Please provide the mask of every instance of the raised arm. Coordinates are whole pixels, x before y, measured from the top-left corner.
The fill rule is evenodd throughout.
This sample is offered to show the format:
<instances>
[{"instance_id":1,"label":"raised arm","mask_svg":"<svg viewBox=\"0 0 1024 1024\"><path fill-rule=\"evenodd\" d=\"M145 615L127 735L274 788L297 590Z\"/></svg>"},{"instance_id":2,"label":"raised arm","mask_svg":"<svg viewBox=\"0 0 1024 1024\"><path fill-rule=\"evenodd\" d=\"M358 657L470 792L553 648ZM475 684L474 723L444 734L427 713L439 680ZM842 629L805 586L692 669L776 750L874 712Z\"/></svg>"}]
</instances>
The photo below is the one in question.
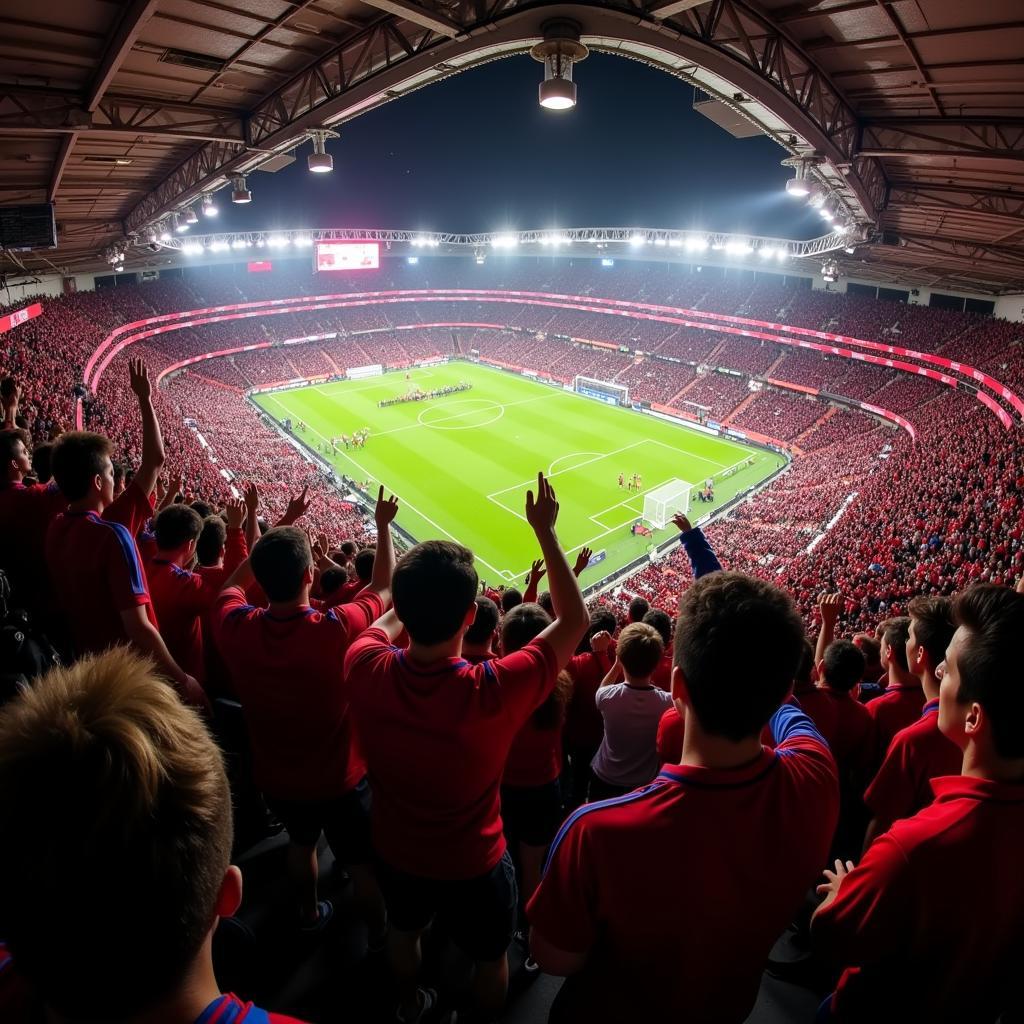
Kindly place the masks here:
<instances>
[{"instance_id":1,"label":"raised arm","mask_svg":"<svg viewBox=\"0 0 1024 1024\"><path fill-rule=\"evenodd\" d=\"M832 594L822 593L818 600L818 608L821 619L821 625L816 644L814 659L815 666L820 665L824 658L825 652L834 639L836 625L840 609L844 600L843 594L837 592Z\"/></svg>"},{"instance_id":2,"label":"raised arm","mask_svg":"<svg viewBox=\"0 0 1024 1024\"><path fill-rule=\"evenodd\" d=\"M244 500L246 508L245 538L248 551L252 551L259 536L258 512L259 502L259 492L255 482L250 482L246 487L244 493Z\"/></svg>"},{"instance_id":3,"label":"raised arm","mask_svg":"<svg viewBox=\"0 0 1024 1024\"><path fill-rule=\"evenodd\" d=\"M712 572L721 571L722 567L710 544L699 527L693 527L687 516L682 513L677 513L673 518L673 522L680 531L680 541L687 554L695 580Z\"/></svg>"},{"instance_id":4,"label":"raised arm","mask_svg":"<svg viewBox=\"0 0 1024 1024\"><path fill-rule=\"evenodd\" d=\"M3 420L2 427L5 429L12 429L16 427L21 394L21 388L15 383L9 394L0 396L0 400L3 406Z\"/></svg>"},{"instance_id":5,"label":"raised arm","mask_svg":"<svg viewBox=\"0 0 1024 1024\"><path fill-rule=\"evenodd\" d=\"M178 665L168 650L161 635L148 619L144 606L138 605L120 612L122 624L133 646L139 651L153 658L158 672L170 679L181 696L187 703L209 710L210 702L198 682Z\"/></svg>"},{"instance_id":6,"label":"raised arm","mask_svg":"<svg viewBox=\"0 0 1024 1024\"><path fill-rule=\"evenodd\" d=\"M540 634L553 648L559 669L564 668L573 654L589 623L589 614L576 578L559 543L555 530L559 506L553 489L542 473L538 473L536 497L532 490L526 493L526 517L536 535L547 570L555 621Z\"/></svg>"},{"instance_id":7,"label":"raised arm","mask_svg":"<svg viewBox=\"0 0 1024 1024\"><path fill-rule=\"evenodd\" d=\"M395 556L390 527L398 512L398 503L393 494L385 500L383 485L379 489L375 510L375 522L378 534L372 574L367 589L378 594L387 606L391 599L391 581L395 563Z\"/></svg>"},{"instance_id":8,"label":"raised arm","mask_svg":"<svg viewBox=\"0 0 1024 1024\"><path fill-rule=\"evenodd\" d=\"M141 359L131 359L129 363L129 376L130 386L138 401L141 420L143 440L141 461L134 478L135 484L148 496L153 493L159 473L166 459L161 431L152 402L152 389L147 368Z\"/></svg>"},{"instance_id":9,"label":"raised arm","mask_svg":"<svg viewBox=\"0 0 1024 1024\"><path fill-rule=\"evenodd\" d=\"M546 571L543 566L543 560L539 559L532 562L529 578L526 589L523 595L523 603L531 603L536 602L538 594L538 588L540 580L546 575Z\"/></svg>"}]
</instances>

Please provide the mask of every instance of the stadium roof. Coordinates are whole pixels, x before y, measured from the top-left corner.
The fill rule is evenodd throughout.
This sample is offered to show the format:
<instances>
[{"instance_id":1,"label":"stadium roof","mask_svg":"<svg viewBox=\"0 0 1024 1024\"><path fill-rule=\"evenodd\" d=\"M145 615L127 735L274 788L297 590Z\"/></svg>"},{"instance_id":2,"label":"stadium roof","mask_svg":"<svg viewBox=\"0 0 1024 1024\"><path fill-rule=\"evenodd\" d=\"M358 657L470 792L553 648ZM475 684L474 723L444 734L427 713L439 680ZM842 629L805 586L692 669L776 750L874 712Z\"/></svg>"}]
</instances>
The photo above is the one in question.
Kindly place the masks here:
<instances>
[{"instance_id":1,"label":"stadium roof","mask_svg":"<svg viewBox=\"0 0 1024 1024\"><path fill-rule=\"evenodd\" d=\"M160 217L305 142L311 129L336 126L366 110L478 63L530 49L551 17L573 19L589 47L638 59L701 87L727 111L773 137L794 157L821 156L817 173L856 219L877 225L876 241L843 258L843 272L862 278L993 293L1024 291L1024 9L1019 0L895 0L818 0L813 3L676 0L521 4L512 0L140 0L3 0L4 32L0 40L0 205L55 200L60 247L20 256L26 268L96 269L102 248L135 232L141 242ZM8 254L0 270L16 269Z\"/></svg>"}]
</instances>

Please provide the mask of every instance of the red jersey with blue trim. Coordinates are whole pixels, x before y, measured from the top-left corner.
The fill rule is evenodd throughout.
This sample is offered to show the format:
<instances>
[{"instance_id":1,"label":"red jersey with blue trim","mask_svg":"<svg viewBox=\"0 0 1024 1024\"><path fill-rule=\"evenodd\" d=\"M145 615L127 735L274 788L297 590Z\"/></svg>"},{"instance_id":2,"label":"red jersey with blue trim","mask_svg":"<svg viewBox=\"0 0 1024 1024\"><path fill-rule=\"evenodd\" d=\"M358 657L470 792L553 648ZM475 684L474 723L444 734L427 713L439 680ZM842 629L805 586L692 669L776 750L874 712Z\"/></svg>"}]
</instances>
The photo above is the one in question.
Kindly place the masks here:
<instances>
[{"instance_id":1,"label":"red jersey with blue trim","mask_svg":"<svg viewBox=\"0 0 1024 1024\"><path fill-rule=\"evenodd\" d=\"M486 873L498 863L506 849L500 813L499 786L513 740L530 715L553 690L559 668L552 647L539 637L510 655L474 665L459 657L428 664L415 663L405 651L391 645L384 630L368 629L352 646L345 659L345 672L361 745L366 754L373 793L371 824L376 851L389 865L414 875L437 879L472 879Z\"/></svg>"},{"instance_id":2,"label":"red jersey with blue trim","mask_svg":"<svg viewBox=\"0 0 1024 1024\"><path fill-rule=\"evenodd\" d=\"M828 743L842 774L853 773L858 778L858 790L876 762L875 724L867 707L854 698L851 693L834 690L824 686L812 686L795 691L794 696L801 706L811 718Z\"/></svg>"},{"instance_id":3,"label":"red jersey with blue trim","mask_svg":"<svg viewBox=\"0 0 1024 1024\"><path fill-rule=\"evenodd\" d=\"M252 750L255 782L267 795L285 800L314 802L336 798L352 790L366 775L366 765L355 740L348 698L343 687L343 662L350 643L385 611L378 594L368 590L348 604L322 612L308 605L283 618L248 604L241 588L233 587L222 591L214 606L213 617L216 640L242 705Z\"/></svg>"},{"instance_id":4,"label":"red jersey with blue trim","mask_svg":"<svg viewBox=\"0 0 1024 1024\"><path fill-rule=\"evenodd\" d=\"M925 704L918 721L898 732L891 742L881 767L865 793L864 800L871 813L888 825L901 818L910 817L933 801L931 779L959 774L962 768L963 755L959 747L941 733L938 727L939 699L935 698Z\"/></svg>"},{"instance_id":5,"label":"red jersey with blue trim","mask_svg":"<svg viewBox=\"0 0 1024 1024\"><path fill-rule=\"evenodd\" d=\"M229 993L221 996L208 1005L201 1015L196 1019L195 1024L304 1024L296 1018L263 1010L255 1006L250 1002L244 1002L234 995Z\"/></svg>"},{"instance_id":6,"label":"red jersey with blue trim","mask_svg":"<svg viewBox=\"0 0 1024 1024\"><path fill-rule=\"evenodd\" d=\"M135 539L151 512L148 500L133 483L100 516L93 512L64 513L51 522L46 541L46 561L57 607L65 618L76 653L80 656L100 652L115 644L128 643L129 639L121 620L121 612L137 606L143 606L151 623L157 625L146 577Z\"/></svg>"},{"instance_id":7,"label":"red jersey with blue trim","mask_svg":"<svg viewBox=\"0 0 1024 1024\"><path fill-rule=\"evenodd\" d=\"M833 1020L847 1022L879 1021L994 1022L1005 1009L1020 1007L1019 978L1024 939L1024 785L960 776L932 779L933 802L911 818L899 820L873 843L854 870L844 878L835 900L815 915L811 934L820 950L845 968L832 1000Z\"/></svg>"},{"instance_id":8,"label":"red jersey with blue trim","mask_svg":"<svg viewBox=\"0 0 1024 1024\"><path fill-rule=\"evenodd\" d=\"M919 717L925 701L923 689L918 682L910 685L889 686L883 694L864 705L874 720L876 733L876 748L879 753L886 750L897 732L916 721Z\"/></svg>"},{"instance_id":9,"label":"red jersey with blue trim","mask_svg":"<svg viewBox=\"0 0 1024 1024\"><path fill-rule=\"evenodd\" d=\"M784 705L769 722L776 748L765 748L748 764L728 770L666 765L653 782L625 796L585 805L568 818L553 842L542 882L526 908L532 927L557 949L587 955L583 970L567 979L559 1004L568 1022L694 1021L703 1024L739 1024L755 1004L767 955L825 864L837 817L839 799L835 764L826 743L804 712L794 705Z\"/></svg>"}]
</instances>

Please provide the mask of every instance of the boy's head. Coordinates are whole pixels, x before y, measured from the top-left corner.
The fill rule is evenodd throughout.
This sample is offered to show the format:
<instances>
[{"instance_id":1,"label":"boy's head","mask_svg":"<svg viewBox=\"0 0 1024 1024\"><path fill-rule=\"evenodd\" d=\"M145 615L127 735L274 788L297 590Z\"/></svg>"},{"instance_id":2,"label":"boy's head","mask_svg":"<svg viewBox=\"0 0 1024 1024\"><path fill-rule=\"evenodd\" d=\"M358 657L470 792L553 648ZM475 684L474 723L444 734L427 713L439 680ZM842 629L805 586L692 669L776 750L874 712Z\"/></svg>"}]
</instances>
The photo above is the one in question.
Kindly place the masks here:
<instances>
[{"instance_id":1,"label":"boy's head","mask_svg":"<svg viewBox=\"0 0 1024 1024\"><path fill-rule=\"evenodd\" d=\"M71 1018L106 1020L132 1017L176 992L219 918L234 913L241 898L241 878L229 865L232 837L231 800L221 755L196 713L185 707L149 663L122 646L49 673L0 710L0 894L4 933L20 970L54 1011Z\"/></svg>"},{"instance_id":2,"label":"boy's head","mask_svg":"<svg viewBox=\"0 0 1024 1024\"><path fill-rule=\"evenodd\" d=\"M256 542L250 557L250 564L257 581L271 602L284 602L296 600L302 596L303 590L312 584L313 576L312 555L307 537L301 529L291 526L283 526L270 529Z\"/></svg>"},{"instance_id":3,"label":"boy's head","mask_svg":"<svg viewBox=\"0 0 1024 1024\"><path fill-rule=\"evenodd\" d=\"M836 640L828 646L823 656L823 681L832 690L848 693L864 679L865 657L859 647L850 640Z\"/></svg>"},{"instance_id":4,"label":"boy's head","mask_svg":"<svg viewBox=\"0 0 1024 1024\"><path fill-rule=\"evenodd\" d=\"M357 577L363 584L368 584L372 577L376 551L375 547L366 547L358 551L354 556L354 566Z\"/></svg>"},{"instance_id":5,"label":"boy's head","mask_svg":"<svg viewBox=\"0 0 1024 1024\"><path fill-rule=\"evenodd\" d=\"M324 595L330 595L338 590L348 582L348 575L345 569L338 567L332 567L321 573L320 584L321 590Z\"/></svg>"},{"instance_id":6,"label":"boy's head","mask_svg":"<svg viewBox=\"0 0 1024 1024\"><path fill-rule=\"evenodd\" d=\"M52 456L54 446L53 442L45 442L34 446L31 455L31 461L32 473L39 483L48 483L52 478Z\"/></svg>"},{"instance_id":7,"label":"boy's head","mask_svg":"<svg viewBox=\"0 0 1024 1024\"><path fill-rule=\"evenodd\" d=\"M27 431L17 428L0 429L0 460L3 466L2 480L20 482L22 478L31 472L32 466L29 453L30 445L30 437Z\"/></svg>"},{"instance_id":8,"label":"boy's head","mask_svg":"<svg viewBox=\"0 0 1024 1024\"><path fill-rule=\"evenodd\" d=\"M154 522L154 533L158 549L162 552L176 552L183 549L186 560L191 557L203 529L203 521L199 514L191 507L183 504L172 504L160 511Z\"/></svg>"},{"instance_id":9,"label":"boy's head","mask_svg":"<svg viewBox=\"0 0 1024 1024\"><path fill-rule=\"evenodd\" d=\"M891 666L904 673L908 672L907 650L910 622L909 617L900 616L887 620L880 642L880 655L883 666L886 670Z\"/></svg>"},{"instance_id":10,"label":"boy's head","mask_svg":"<svg viewBox=\"0 0 1024 1024\"><path fill-rule=\"evenodd\" d=\"M883 671L883 666L881 656L881 641L872 635L865 633L860 633L854 636L853 641L863 655L865 663L864 673L866 678L876 681Z\"/></svg>"},{"instance_id":11,"label":"boy's head","mask_svg":"<svg viewBox=\"0 0 1024 1024\"><path fill-rule=\"evenodd\" d=\"M918 596L909 601L908 610L910 622L906 647L906 655L909 671L919 678L923 676L935 677L936 670L945 658L945 653L955 631L952 614L952 602L946 597Z\"/></svg>"},{"instance_id":12,"label":"boy's head","mask_svg":"<svg viewBox=\"0 0 1024 1024\"><path fill-rule=\"evenodd\" d=\"M650 609L649 601L641 597L634 597L630 602L628 608L628 621L631 623L641 622Z\"/></svg>"},{"instance_id":13,"label":"boy's head","mask_svg":"<svg viewBox=\"0 0 1024 1024\"><path fill-rule=\"evenodd\" d=\"M509 588L504 590L501 596L501 610L505 615L523 602L523 595L517 588Z\"/></svg>"},{"instance_id":14,"label":"boy's head","mask_svg":"<svg viewBox=\"0 0 1024 1024\"><path fill-rule=\"evenodd\" d=\"M618 628L618 622L613 611L607 605L598 605L590 610L590 622L586 632L579 645L579 652L591 652L590 640L599 632L607 632L613 636Z\"/></svg>"},{"instance_id":15,"label":"boy's head","mask_svg":"<svg viewBox=\"0 0 1024 1024\"><path fill-rule=\"evenodd\" d=\"M52 459L53 475L60 489L69 502L75 502L91 496L99 498L105 508L114 498L114 468L111 460L112 444L105 436L93 432L75 431L63 434L56 443Z\"/></svg>"},{"instance_id":16,"label":"boy's head","mask_svg":"<svg viewBox=\"0 0 1024 1024\"><path fill-rule=\"evenodd\" d=\"M803 623L789 595L771 583L736 572L713 572L696 581L682 596L676 628L672 694L678 704L688 704L706 733L735 741L756 737L790 692L799 665L804 636Z\"/></svg>"},{"instance_id":17,"label":"boy's head","mask_svg":"<svg viewBox=\"0 0 1024 1024\"><path fill-rule=\"evenodd\" d=\"M354 559L358 549L356 543L351 540L346 540L341 543L338 548L339 556L337 560L342 564L346 564Z\"/></svg>"},{"instance_id":18,"label":"boy's head","mask_svg":"<svg viewBox=\"0 0 1024 1024\"><path fill-rule=\"evenodd\" d=\"M553 621L538 603L520 603L508 612L502 619L500 641L502 655L506 655L519 650L531 641Z\"/></svg>"},{"instance_id":19,"label":"boy's head","mask_svg":"<svg viewBox=\"0 0 1024 1024\"><path fill-rule=\"evenodd\" d=\"M481 595L476 598L476 618L464 634L464 643L475 646L487 645L491 642L498 627L500 616L498 607L493 600L485 596Z\"/></svg>"},{"instance_id":20,"label":"boy's head","mask_svg":"<svg viewBox=\"0 0 1024 1024\"><path fill-rule=\"evenodd\" d=\"M227 532L225 522L218 516L210 516L203 521L202 529L196 544L196 555L198 563L202 566L207 567L216 566L225 550Z\"/></svg>"},{"instance_id":21,"label":"boy's head","mask_svg":"<svg viewBox=\"0 0 1024 1024\"><path fill-rule=\"evenodd\" d=\"M673 621L671 616L662 609L650 609L643 617L642 622L656 629L666 648L671 645L673 633Z\"/></svg>"},{"instance_id":22,"label":"boy's head","mask_svg":"<svg viewBox=\"0 0 1024 1024\"><path fill-rule=\"evenodd\" d=\"M658 632L653 626L643 623L631 623L624 628L619 636L616 653L628 677L635 679L648 679L661 660L664 652L664 644Z\"/></svg>"},{"instance_id":23,"label":"boy's head","mask_svg":"<svg viewBox=\"0 0 1024 1024\"><path fill-rule=\"evenodd\" d=\"M945 658L945 670L940 686L939 729L962 749L972 740L1004 760L1024 759L1024 688L1021 684L1020 661L1021 639L1024 635L1024 596L1008 588L991 585L976 585L959 594L951 605L956 628Z\"/></svg>"},{"instance_id":24,"label":"boy's head","mask_svg":"<svg viewBox=\"0 0 1024 1024\"><path fill-rule=\"evenodd\" d=\"M415 545L395 565L392 582L393 601L396 613L414 642L423 646L430 646L450 640L465 631L475 618L478 581L472 551L454 542L434 540Z\"/></svg>"}]
</instances>

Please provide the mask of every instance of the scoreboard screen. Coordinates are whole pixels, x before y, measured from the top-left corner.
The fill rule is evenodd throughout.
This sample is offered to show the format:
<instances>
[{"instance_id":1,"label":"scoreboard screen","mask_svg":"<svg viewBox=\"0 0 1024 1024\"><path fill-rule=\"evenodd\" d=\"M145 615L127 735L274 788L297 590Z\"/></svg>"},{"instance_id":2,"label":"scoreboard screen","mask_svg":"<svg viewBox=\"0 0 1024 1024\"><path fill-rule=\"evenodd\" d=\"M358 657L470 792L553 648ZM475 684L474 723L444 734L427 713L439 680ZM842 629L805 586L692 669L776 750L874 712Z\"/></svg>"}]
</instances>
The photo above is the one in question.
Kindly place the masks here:
<instances>
[{"instance_id":1,"label":"scoreboard screen","mask_svg":"<svg viewBox=\"0 0 1024 1024\"><path fill-rule=\"evenodd\" d=\"M328 240L315 243L315 268L319 272L378 269L380 265L380 245L375 242L353 242Z\"/></svg>"}]
</instances>

